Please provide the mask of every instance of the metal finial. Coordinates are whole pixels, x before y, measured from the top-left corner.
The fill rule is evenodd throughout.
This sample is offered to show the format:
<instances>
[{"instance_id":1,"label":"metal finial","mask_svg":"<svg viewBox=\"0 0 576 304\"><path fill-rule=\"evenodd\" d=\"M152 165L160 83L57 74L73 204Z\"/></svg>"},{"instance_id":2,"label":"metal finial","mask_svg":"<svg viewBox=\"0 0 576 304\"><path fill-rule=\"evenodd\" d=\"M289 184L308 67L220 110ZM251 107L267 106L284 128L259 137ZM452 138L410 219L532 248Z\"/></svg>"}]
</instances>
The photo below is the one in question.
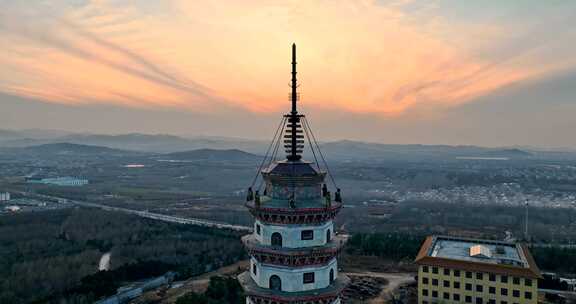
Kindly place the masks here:
<instances>
[{"instance_id":1,"label":"metal finial","mask_svg":"<svg viewBox=\"0 0 576 304\"><path fill-rule=\"evenodd\" d=\"M294 42L292 45L292 70L291 89L292 114L296 114L297 112L297 81L296 74L297 76L296 65L297 65L296 60L296 45Z\"/></svg>"},{"instance_id":2,"label":"metal finial","mask_svg":"<svg viewBox=\"0 0 576 304\"><path fill-rule=\"evenodd\" d=\"M287 115L288 119L287 132L290 134L286 136L285 145L288 154L287 157L289 161L296 161L301 159L303 138L300 122L300 115L298 115L297 106L298 95L297 90L296 51L296 44L292 43L292 65L291 92L290 96L291 102L291 112Z\"/></svg>"}]
</instances>

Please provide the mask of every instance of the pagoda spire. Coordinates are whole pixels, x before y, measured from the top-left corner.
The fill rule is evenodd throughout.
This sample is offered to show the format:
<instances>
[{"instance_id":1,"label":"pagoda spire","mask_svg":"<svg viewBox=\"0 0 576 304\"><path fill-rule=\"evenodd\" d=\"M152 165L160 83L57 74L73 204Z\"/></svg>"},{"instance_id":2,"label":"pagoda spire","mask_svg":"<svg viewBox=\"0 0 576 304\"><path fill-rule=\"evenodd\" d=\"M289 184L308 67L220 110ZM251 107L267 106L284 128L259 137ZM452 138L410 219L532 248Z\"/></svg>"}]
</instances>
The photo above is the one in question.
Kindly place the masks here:
<instances>
[{"instance_id":1,"label":"pagoda spire","mask_svg":"<svg viewBox=\"0 0 576 304\"><path fill-rule=\"evenodd\" d=\"M242 241L250 257L250 265L248 270L238 276L238 280L242 287L246 296L245 304L341 304L344 290L351 280L345 275L339 274L338 257L346 240L344 237L335 233L334 219L343 206L340 190L334 185L337 190L333 200L326 184L327 174L333 180L317 142L304 115L298 112L297 103L299 98L297 90L296 45L292 44L290 95L291 109L284 114L258 171L262 179L257 188L253 188L258 180L258 175L253 180L251 186L248 190L246 206L255 219L253 233L242 237ZM302 161L302 155L306 138L308 139L310 152L314 156L315 162ZM276 154L282 142L286 153L286 160L277 160ZM315 150L324 162L327 171L321 171ZM259 191L263 186L265 190L262 196ZM267 168L262 167L268 159Z\"/></svg>"},{"instance_id":2,"label":"pagoda spire","mask_svg":"<svg viewBox=\"0 0 576 304\"><path fill-rule=\"evenodd\" d=\"M296 161L300 160L303 146L303 137L300 122L301 115L298 114L297 106L298 96L297 90L298 84L297 85L296 54L296 44L292 43L292 60L291 65L292 65L291 91L290 95L291 103L291 112L287 115L288 121L286 140L284 141L287 154L287 159L290 161Z\"/></svg>"},{"instance_id":3,"label":"pagoda spire","mask_svg":"<svg viewBox=\"0 0 576 304\"><path fill-rule=\"evenodd\" d=\"M298 97L297 92L297 79L296 74L297 76L296 64L297 66L296 57L296 45L294 42L292 45L292 70L291 75L292 73L291 86L291 99L292 107L291 114L293 115L297 115L297 101Z\"/></svg>"}]
</instances>

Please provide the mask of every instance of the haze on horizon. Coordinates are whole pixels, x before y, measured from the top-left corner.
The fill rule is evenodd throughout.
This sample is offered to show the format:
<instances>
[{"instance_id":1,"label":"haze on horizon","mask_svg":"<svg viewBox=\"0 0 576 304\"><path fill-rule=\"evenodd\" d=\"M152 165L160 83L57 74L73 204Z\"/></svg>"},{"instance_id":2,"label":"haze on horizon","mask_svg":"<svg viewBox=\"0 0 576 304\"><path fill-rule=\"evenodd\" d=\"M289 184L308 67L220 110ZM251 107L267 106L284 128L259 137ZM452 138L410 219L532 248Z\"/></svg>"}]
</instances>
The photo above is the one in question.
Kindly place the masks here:
<instances>
[{"instance_id":1,"label":"haze on horizon","mask_svg":"<svg viewBox=\"0 0 576 304\"><path fill-rule=\"evenodd\" d=\"M390 143L469 144L492 146L526 145L552 147L576 147L575 131L576 43L576 1L449 1L372 0L360 1L217 1L153 0L131 1L101 0L42 0L20 1L0 0L0 129L55 129L99 133L120 133L133 132L223 136L264 139L270 137L281 113L288 110L288 86L291 42L297 43L301 106L323 139L350 139Z\"/></svg>"}]
</instances>

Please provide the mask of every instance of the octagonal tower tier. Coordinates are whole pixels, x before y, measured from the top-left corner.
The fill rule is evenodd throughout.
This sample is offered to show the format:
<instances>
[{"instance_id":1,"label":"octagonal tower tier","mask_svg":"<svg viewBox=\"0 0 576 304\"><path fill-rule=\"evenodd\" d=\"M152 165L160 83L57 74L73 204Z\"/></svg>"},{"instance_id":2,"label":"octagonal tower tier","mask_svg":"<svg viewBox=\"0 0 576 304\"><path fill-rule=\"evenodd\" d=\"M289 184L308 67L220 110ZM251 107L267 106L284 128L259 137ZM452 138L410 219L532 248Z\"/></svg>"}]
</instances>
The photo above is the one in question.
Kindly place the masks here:
<instances>
[{"instance_id":1,"label":"octagonal tower tier","mask_svg":"<svg viewBox=\"0 0 576 304\"><path fill-rule=\"evenodd\" d=\"M347 277L338 273L337 258L345 242L344 238L335 233L333 220L342 207L339 188L333 200L325 182L327 173L319 169L318 163L303 161L301 156L304 140L304 133L308 134L305 118L297 112L295 45L292 46L292 111L284 117L283 124L286 132L279 133L277 147L282 139L288 156L285 160L271 162L269 166L260 171L264 187L263 196L249 188L246 206L255 218L253 233L241 238L250 256L250 270L242 274L238 278L246 293L248 304L296 303L308 303L327 304L340 303L340 295L349 281Z\"/></svg>"},{"instance_id":2,"label":"octagonal tower tier","mask_svg":"<svg viewBox=\"0 0 576 304\"><path fill-rule=\"evenodd\" d=\"M317 225L332 220L342 207L342 203L337 201L328 201L322 192L322 187L326 174L313 167L311 163L299 160L295 161L286 160L274 163L268 168L262 170L262 175L265 181L265 191L267 195L260 198L259 203L254 200L248 201L246 205L253 216L262 224L313 224Z\"/></svg>"}]
</instances>

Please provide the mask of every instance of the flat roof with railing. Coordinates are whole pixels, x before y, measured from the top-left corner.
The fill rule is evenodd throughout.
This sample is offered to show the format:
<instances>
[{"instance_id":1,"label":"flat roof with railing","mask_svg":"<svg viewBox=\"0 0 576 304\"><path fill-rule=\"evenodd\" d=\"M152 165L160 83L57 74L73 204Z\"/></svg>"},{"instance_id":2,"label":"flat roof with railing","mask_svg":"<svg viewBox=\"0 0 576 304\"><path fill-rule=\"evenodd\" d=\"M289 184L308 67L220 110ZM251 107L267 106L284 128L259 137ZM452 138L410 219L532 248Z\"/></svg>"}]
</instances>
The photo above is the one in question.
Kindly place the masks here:
<instances>
[{"instance_id":1,"label":"flat roof with railing","mask_svg":"<svg viewBox=\"0 0 576 304\"><path fill-rule=\"evenodd\" d=\"M533 259L526 245L500 241L465 238L446 236L429 236L423 244L416 259L416 263L422 265L427 265L481 272L488 272L506 275L513 275L537 278L541 277L540 272Z\"/></svg>"},{"instance_id":2,"label":"flat roof with railing","mask_svg":"<svg viewBox=\"0 0 576 304\"><path fill-rule=\"evenodd\" d=\"M495 241L445 237L436 237L435 241L431 249L430 256L435 257L439 257L469 261L473 261L487 263L514 265L524 267L528 264L523 257L521 251L521 247L516 245L517 244Z\"/></svg>"}]
</instances>

